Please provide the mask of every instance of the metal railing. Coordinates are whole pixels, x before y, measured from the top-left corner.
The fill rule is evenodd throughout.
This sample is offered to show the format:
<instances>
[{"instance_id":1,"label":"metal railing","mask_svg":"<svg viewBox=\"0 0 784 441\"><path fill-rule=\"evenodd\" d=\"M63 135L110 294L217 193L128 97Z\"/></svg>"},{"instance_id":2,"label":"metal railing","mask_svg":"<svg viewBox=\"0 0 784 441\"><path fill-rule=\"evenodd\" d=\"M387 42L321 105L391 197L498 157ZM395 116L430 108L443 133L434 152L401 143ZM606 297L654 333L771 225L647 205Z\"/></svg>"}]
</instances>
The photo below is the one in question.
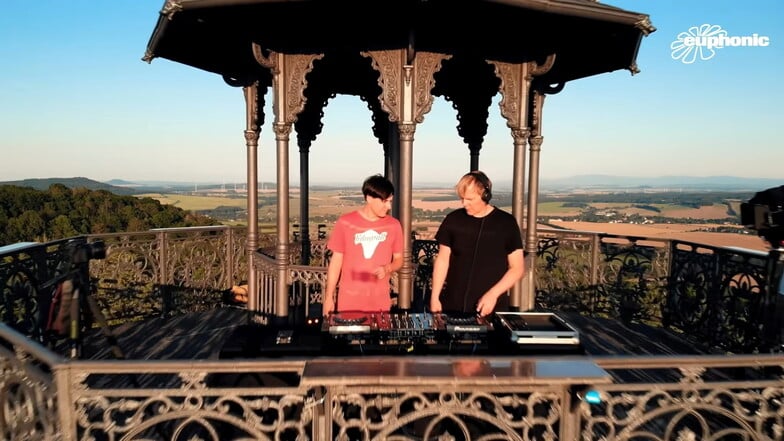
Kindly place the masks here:
<instances>
[{"instance_id":1,"label":"metal railing","mask_svg":"<svg viewBox=\"0 0 784 441\"><path fill-rule=\"evenodd\" d=\"M720 356L528 358L465 358L426 360L405 358L278 361L273 360L189 361L76 361L63 358L0 323L0 361L3 367L0 393L5 409L0 414L0 437L11 440L180 439L380 440L397 439L442 439L484 440L489 439L520 440L735 439L782 440L784 382L781 378L784 355Z\"/></svg>"},{"instance_id":2,"label":"metal railing","mask_svg":"<svg viewBox=\"0 0 784 441\"><path fill-rule=\"evenodd\" d=\"M86 361L68 359L49 348L45 328L51 297L51 282L64 272L69 240L13 247L0 255L0 318L0 403L0 439L65 439L435 439L448 433L456 439L582 440L671 439L737 439L780 440L784 434L784 356L779 353L778 320L773 311L771 256L758 252L707 246L686 242L584 232L542 230L537 262L537 305L543 309L560 309L660 327L723 354L714 356L522 357L454 357L373 360L370 375L352 377L344 372L368 372L368 358L339 359L341 375L324 376L323 360ZM216 308L225 289L242 281L246 259L243 233L223 227L83 237L77 240L105 240L108 257L89 262L98 301L114 322ZM290 265L291 305L303 309L319 302L326 267ZM261 259L256 271L268 281L260 284L260 304L271 308L277 275L273 261ZM415 243L416 287L427 286L427 264L434 256L432 242ZM540 374L559 363L593 369L599 373L589 379L554 374L545 381ZM416 363L441 366L443 374L424 380Z\"/></svg>"}]
</instances>

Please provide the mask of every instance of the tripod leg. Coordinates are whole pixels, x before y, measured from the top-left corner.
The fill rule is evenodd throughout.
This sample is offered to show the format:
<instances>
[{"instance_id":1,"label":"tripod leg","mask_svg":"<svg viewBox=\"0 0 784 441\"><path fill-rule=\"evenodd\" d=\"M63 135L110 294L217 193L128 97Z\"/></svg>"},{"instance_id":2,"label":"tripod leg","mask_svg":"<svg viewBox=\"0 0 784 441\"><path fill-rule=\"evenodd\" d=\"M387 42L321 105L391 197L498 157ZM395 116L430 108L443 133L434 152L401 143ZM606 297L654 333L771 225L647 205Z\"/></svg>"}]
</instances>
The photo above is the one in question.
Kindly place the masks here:
<instances>
[{"instance_id":1,"label":"tripod leg","mask_svg":"<svg viewBox=\"0 0 784 441\"><path fill-rule=\"evenodd\" d=\"M125 356L120 347L117 339L111 331L105 318L99 306L93 297L87 294L85 299L95 320L98 322L102 332L109 344L113 354L116 359L125 359Z\"/></svg>"},{"instance_id":2,"label":"tripod leg","mask_svg":"<svg viewBox=\"0 0 784 441\"><path fill-rule=\"evenodd\" d=\"M80 329L80 290L76 287L72 292L71 301L69 308L69 336L70 356L75 359L79 358L81 350L81 342L79 341L81 332Z\"/></svg>"}]
</instances>

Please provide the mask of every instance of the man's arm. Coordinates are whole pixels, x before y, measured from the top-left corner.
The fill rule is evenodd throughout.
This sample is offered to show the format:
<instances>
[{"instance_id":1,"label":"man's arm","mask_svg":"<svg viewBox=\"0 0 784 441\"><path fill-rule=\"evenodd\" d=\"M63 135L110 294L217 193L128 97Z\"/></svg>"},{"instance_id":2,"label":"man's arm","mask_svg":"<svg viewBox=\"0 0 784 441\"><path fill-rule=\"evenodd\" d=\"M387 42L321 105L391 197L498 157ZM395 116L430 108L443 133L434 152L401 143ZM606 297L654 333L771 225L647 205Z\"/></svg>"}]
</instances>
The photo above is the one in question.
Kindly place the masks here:
<instances>
[{"instance_id":1,"label":"man's arm","mask_svg":"<svg viewBox=\"0 0 784 441\"><path fill-rule=\"evenodd\" d=\"M398 226L396 236L398 238L393 246L392 262L385 266L386 275L390 275L394 272L398 271L403 265L403 256L402 249L403 251L402 238L403 238L402 227L398 222Z\"/></svg>"},{"instance_id":2,"label":"man's arm","mask_svg":"<svg viewBox=\"0 0 784 441\"><path fill-rule=\"evenodd\" d=\"M343 258L343 253L333 252L327 271L327 278L325 291L323 299L322 310L322 314L325 316L332 312L336 309L335 296L337 285L341 270Z\"/></svg>"},{"instance_id":3,"label":"man's arm","mask_svg":"<svg viewBox=\"0 0 784 441\"><path fill-rule=\"evenodd\" d=\"M440 300L440 296L448 271L451 252L450 247L442 244L440 244L438 253L433 263L433 268L431 284L432 287L430 301L430 308L431 312L442 312L442 306Z\"/></svg>"},{"instance_id":4,"label":"man's arm","mask_svg":"<svg viewBox=\"0 0 784 441\"><path fill-rule=\"evenodd\" d=\"M500 280L487 291L479 300L477 306L477 311L481 316L486 316L493 312L498 298L512 288L517 281L521 279L524 273L524 258L522 249L518 249L507 255L508 266L507 270Z\"/></svg>"},{"instance_id":5,"label":"man's arm","mask_svg":"<svg viewBox=\"0 0 784 441\"><path fill-rule=\"evenodd\" d=\"M398 253L392 255L392 261L389 263L376 268L373 272L376 277L380 279L389 276L394 272L399 270L403 264L403 257L402 253Z\"/></svg>"},{"instance_id":6,"label":"man's arm","mask_svg":"<svg viewBox=\"0 0 784 441\"><path fill-rule=\"evenodd\" d=\"M395 253L392 258L392 262L388 265L389 267L387 273L390 274L399 270L403 265L403 254L401 253Z\"/></svg>"}]
</instances>

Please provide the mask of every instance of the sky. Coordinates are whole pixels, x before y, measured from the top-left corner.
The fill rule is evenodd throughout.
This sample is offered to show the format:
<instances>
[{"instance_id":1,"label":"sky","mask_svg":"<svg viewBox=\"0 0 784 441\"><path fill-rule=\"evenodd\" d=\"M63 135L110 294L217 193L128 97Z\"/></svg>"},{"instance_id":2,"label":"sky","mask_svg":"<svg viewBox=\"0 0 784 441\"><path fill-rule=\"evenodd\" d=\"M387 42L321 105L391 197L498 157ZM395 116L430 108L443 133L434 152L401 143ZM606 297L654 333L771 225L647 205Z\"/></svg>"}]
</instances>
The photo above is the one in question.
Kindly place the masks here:
<instances>
[{"instance_id":1,"label":"sky","mask_svg":"<svg viewBox=\"0 0 784 441\"><path fill-rule=\"evenodd\" d=\"M245 104L241 89L228 86L216 75L158 57L148 64L141 60L164 0L3 0L0 18L0 118L0 181L55 177L85 177L102 181L110 180L233 183L245 181ZM641 72L634 76L623 70L569 82L562 92L545 98L540 176L542 180L592 174L645 177L674 176L734 176L784 179L784 150L781 139L784 111L784 4L782 0L605 0L606 4L649 15L657 31L643 39L637 61ZM383 149L372 135L370 110L355 96L337 96L325 108L324 129L311 148L311 185L362 181L367 175L383 172ZM469 167L468 149L457 134L455 110L439 97L414 134L413 182L455 182ZM480 158L480 168L495 180L511 180L512 137L498 109L499 94L490 109L489 127ZM680 57L671 47L686 35L704 35L703 25L717 36L723 31L727 37L757 36L757 46L715 48L711 59ZM259 181L275 181L275 145L269 94L259 148ZM290 176L297 183L299 166L295 133L291 133Z\"/></svg>"}]
</instances>

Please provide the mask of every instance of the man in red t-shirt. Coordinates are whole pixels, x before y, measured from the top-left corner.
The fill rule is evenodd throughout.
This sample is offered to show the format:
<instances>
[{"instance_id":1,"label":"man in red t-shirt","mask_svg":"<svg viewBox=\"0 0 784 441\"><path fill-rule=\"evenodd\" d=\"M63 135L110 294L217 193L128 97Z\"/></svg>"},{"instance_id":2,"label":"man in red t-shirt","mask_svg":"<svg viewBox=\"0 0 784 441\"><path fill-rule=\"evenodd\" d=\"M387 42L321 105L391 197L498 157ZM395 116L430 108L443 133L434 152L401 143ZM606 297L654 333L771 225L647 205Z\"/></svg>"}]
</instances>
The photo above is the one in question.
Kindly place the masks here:
<instances>
[{"instance_id":1,"label":"man in red t-shirt","mask_svg":"<svg viewBox=\"0 0 784 441\"><path fill-rule=\"evenodd\" d=\"M390 275L402 266L403 238L401 223L389 215L395 187L389 180L380 175L374 175L365 180L362 187L365 204L361 209L342 215L337 221L326 246L333 253L328 267L326 289L323 301L323 312L325 316L334 311L389 311L391 307L390 288Z\"/></svg>"}]
</instances>

